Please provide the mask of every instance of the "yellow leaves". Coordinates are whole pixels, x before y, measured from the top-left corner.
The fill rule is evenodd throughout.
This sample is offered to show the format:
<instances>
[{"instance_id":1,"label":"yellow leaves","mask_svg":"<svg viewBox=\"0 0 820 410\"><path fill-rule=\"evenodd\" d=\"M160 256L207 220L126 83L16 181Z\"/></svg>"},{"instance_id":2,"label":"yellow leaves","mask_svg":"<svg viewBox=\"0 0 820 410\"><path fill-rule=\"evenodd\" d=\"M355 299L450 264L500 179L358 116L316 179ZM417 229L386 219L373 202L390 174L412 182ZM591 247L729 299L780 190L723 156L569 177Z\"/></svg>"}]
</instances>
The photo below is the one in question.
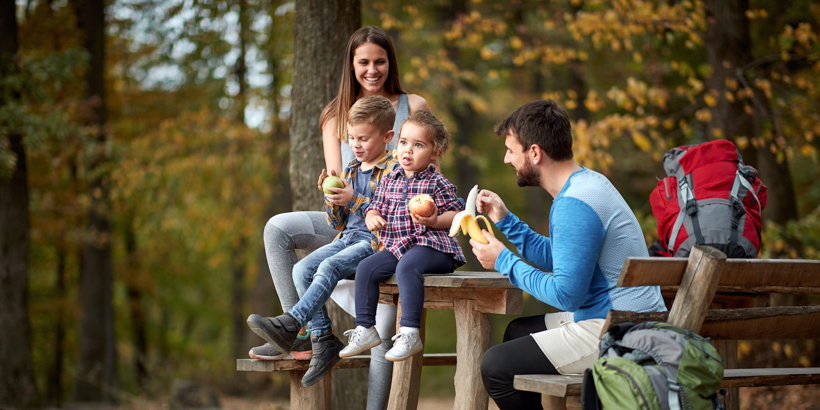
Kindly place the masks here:
<instances>
[{"instance_id":1,"label":"yellow leaves","mask_svg":"<svg viewBox=\"0 0 820 410\"><path fill-rule=\"evenodd\" d=\"M724 97L731 103L733 103L735 102L735 98L733 93L729 91L725 91L724 93Z\"/></svg>"},{"instance_id":2,"label":"yellow leaves","mask_svg":"<svg viewBox=\"0 0 820 410\"><path fill-rule=\"evenodd\" d=\"M815 147L810 144L804 144L801 148L801 154L805 157L816 157L817 155L817 151Z\"/></svg>"},{"instance_id":3,"label":"yellow leaves","mask_svg":"<svg viewBox=\"0 0 820 410\"><path fill-rule=\"evenodd\" d=\"M692 93L697 94L699 94L704 88L703 82L693 77L691 77L687 79L687 83L690 85Z\"/></svg>"},{"instance_id":4,"label":"yellow leaves","mask_svg":"<svg viewBox=\"0 0 820 410\"><path fill-rule=\"evenodd\" d=\"M605 106L605 102L600 98L595 90L593 90L588 93L586 98L584 102L585 107L592 112L596 112Z\"/></svg>"},{"instance_id":5,"label":"yellow leaves","mask_svg":"<svg viewBox=\"0 0 820 410\"><path fill-rule=\"evenodd\" d=\"M642 151L647 152L651 149L651 143L649 139L643 134L636 130L632 130L631 135L632 139L636 146L638 146Z\"/></svg>"},{"instance_id":6,"label":"yellow leaves","mask_svg":"<svg viewBox=\"0 0 820 410\"><path fill-rule=\"evenodd\" d=\"M522 48L523 46L523 42L519 37L515 36L513 36L510 40L510 44L512 48L512 49L517 50Z\"/></svg>"},{"instance_id":7,"label":"yellow leaves","mask_svg":"<svg viewBox=\"0 0 820 410\"><path fill-rule=\"evenodd\" d=\"M726 77L725 82L728 89L733 91L738 89L739 85L739 83L738 79L731 77Z\"/></svg>"},{"instance_id":8,"label":"yellow leaves","mask_svg":"<svg viewBox=\"0 0 820 410\"><path fill-rule=\"evenodd\" d=\"M764 92L767 98L772 98L771 85L771 84L768 80L761 78L756 78L754 81L755 86L760 89Z\"/></svg>"},{"instance_id":9,"label":"yellow leaves","mask_svg":"<svg viewBox=\"0 0 820 410\"><path fill-rule=\"evenodd\" d=\"M708 93L704 95L704 103L709 107L713 107L717 105L717 99L713 94L709 93Z\"/></svg>"},{"instance_id":10,"label":"yellow leaves","mask_svg":"<svg viewBox=\"0 0 820 410\"><path fill-rule=\"evenodd\" d=\"M636 51L637 52L633 52L632 56L634 61L639 64L642 63L643 59L641 55L641 54Z\"/></svg>"},{"instance_id":11,"label":"yellow leaves","mask_svg":"<svg viewBox=\"0 0 820 410\"><path fill-rule=\"evenodd\" d=\"M707 108L703 108L703 109L698 110L695 114L697 120L707 123L711 121L712 117L711 111Z\"/></svg>"},{"instance_id":12,"label":"yellow leaves","mask_svg":"<svg viewBox=\"0 0 820 410\"><path fill-rule=\"evenodd\" d=\"M746 17L751 20L758 19L766 18L768 15L767 11L763 9L748 9L745 13Z\"/></svg>"},{"instance_id":13,"label":"yellow leaves","mask_svg":"<svg viewBox=\"0 0 820 410\"><path fill-rule=\"evenodd\" d=\"M489 47L485 46L481 48L480 53L481 58L485 60L490 60L494 58L495 54Z\"/></svg>"}]
</instances>

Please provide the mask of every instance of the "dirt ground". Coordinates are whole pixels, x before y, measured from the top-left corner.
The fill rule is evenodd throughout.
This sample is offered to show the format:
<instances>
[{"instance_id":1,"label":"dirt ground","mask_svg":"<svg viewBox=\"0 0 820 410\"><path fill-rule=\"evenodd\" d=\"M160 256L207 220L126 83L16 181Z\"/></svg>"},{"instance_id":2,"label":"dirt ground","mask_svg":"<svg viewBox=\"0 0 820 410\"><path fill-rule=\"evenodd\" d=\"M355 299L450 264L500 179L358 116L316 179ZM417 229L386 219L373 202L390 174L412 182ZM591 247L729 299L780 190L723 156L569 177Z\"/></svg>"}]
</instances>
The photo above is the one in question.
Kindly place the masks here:
<instances>
[{"instance_id":1,"label":"dirt ground","mask_svg":"<svg viewBox=\"0 0 820 410\"><path fill-rule=\"evenodd\" d=\"M750 388L744 388L740 390L741 402L741 409L746 410L820 410L820 385L810 386L793 386ZM229 410L289 410L289 400L257 400L245 398L222 396L220 400L222 409ZM134 398L115 407L109 406L99 406L91 407L78 403L65 405L62 410L163 410L168 409L167 402L159 402L150 398ZM440 397L436 398L420 398L418 410L445 410L452 409L454 398L450 397ZM498 410L497 406L490 400L489 410Z\"/></svg>"}]
</instances>

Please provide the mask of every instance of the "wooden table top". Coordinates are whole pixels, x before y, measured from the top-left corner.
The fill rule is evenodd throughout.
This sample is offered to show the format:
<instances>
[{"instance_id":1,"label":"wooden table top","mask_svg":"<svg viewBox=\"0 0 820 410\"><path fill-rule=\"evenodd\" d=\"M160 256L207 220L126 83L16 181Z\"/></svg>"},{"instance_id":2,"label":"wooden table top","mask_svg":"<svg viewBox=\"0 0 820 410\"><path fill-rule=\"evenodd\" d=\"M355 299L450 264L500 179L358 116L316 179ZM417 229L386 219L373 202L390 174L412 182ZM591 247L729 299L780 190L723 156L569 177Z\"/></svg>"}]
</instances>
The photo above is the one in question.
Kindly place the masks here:
<instances>
[{"instance_id":1,"label":"wooden table top","mask_svg":"<svg viewBox=\"0 0 820 410\"><path fill-rule=\"evenodd\" d=\"M518 289L515 285L511 284L508 278L497 272L491 271L472 272L466 271L454 271L456 272L445 274L424 274L424 286L429 287L452 288L487 288ZM397 283L394 275L383 282L385 285L397 285Z\"/></svg>"}]
</instances>

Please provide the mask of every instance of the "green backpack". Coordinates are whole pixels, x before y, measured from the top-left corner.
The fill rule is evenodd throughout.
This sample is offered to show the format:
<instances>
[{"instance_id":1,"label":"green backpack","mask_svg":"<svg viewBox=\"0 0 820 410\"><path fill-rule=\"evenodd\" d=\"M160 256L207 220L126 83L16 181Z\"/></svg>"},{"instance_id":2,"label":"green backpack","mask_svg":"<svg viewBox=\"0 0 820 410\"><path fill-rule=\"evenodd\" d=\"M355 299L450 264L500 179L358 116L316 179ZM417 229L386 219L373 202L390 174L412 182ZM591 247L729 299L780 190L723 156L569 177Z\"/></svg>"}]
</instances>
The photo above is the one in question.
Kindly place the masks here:
<instances>
[{"instance_id":1,"label":"green backpack","mask_svg":"<svg viewBox=\"0 0 820 410\"><path fill-rule=\"evenodd\" d=\"M590 388L590 376L599 401L588 399L596 395L584 392L584 409L596 409L600 405L604 409L691 410L723 409L717 394L723 378L724 363L716 350L708 340L692 332L661 322L647 322L639 324L626 323L614 326L603 336L600 345L600 359L587 371L584 389Z\"/></svg>"}]
</instances>

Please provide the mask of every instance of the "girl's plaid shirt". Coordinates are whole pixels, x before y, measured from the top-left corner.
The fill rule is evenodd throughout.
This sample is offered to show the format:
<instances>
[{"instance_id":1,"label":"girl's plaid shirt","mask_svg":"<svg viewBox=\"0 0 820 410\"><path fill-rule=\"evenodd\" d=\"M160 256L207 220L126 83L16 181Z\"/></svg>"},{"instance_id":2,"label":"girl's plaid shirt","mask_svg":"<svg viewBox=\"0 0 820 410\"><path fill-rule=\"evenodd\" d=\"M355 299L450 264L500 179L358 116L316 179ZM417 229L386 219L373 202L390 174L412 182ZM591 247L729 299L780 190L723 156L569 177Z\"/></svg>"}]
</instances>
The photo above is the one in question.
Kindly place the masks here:
<instances>
[{"instance_id":1,"label":"girl's plaid shirt","mask_svg":"<svg viewBox=\"0 0 820 410\"><path fill-rule=\"evenodd\" d=\"M381 179L397 165L397 161L391 153L387 151L381 159L374 167L374 170L369 181L369 188L367 193L361 193L353 192L353 196L346 206L339 206L329 203L325 197L325 204L326 218L330 227L339 231L334 241L340 237L346 226L349 216L351 212L364 219L367 210ZM355 179L360 168L361 162L354 158L345 168L340 177L346 180L353 187ZM378 240L374 234L371 244L375 249L378 249Z\"/></svg>"},{"instance_id":2,"label":"girl's plaid shirt","mask_svg":"<svg viewBox=\"0 0 820 410\"><path fill-rule=\"evenodd\" d=\"M427 194L433 197L439 213L450 211L461 211L463 207L456 194L456 187L440 173L436 172L434 167L430 166L427 170L417 173L410 178L406 178L403 169L398 167L383 178L367 210L378 210L386 221L386 225L380 232L380 241L383 246L399 259L412 247L416 245L426 246L442 252L452 254L456 262L456 267L463 265L466 261L457 239L448 236L447 230L432 229L422 225L416 224L412 221L407 205L408 200L419 194Z\"/></svg>"}]
</instances>

